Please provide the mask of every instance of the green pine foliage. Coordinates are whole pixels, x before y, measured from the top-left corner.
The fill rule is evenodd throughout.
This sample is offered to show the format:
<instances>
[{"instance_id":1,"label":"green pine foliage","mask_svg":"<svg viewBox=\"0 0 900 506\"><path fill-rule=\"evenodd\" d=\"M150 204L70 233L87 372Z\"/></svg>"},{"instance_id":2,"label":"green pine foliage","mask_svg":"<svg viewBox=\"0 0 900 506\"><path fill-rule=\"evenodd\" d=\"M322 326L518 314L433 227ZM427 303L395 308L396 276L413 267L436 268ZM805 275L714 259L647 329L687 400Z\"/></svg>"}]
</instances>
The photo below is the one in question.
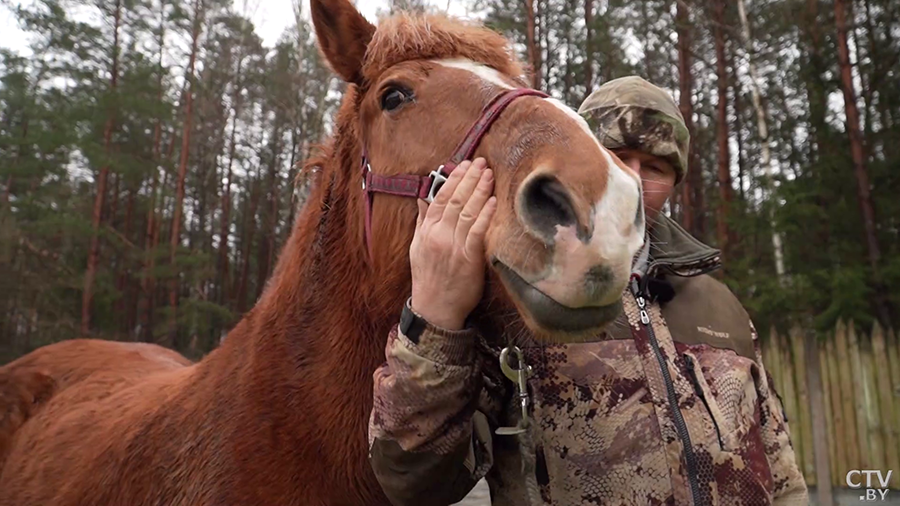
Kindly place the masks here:
<instances>
[{"instance_id":1,"label":"green pine foliage","mask_svg":"<svg viewBox=\"0 0 900 506\"><path fill-rule=\"evenodd\" d=\"M100 217L97 270L92 289L89 336L165 343L195 358L211 350L258 298L309 188L309 180L297 182L298 166L329 130L341 87L321 59L304 12L276 44L267 47L245 15L223 0L126 0L75 4L58 0L39 0L17 8L5 2L30 40L28 55L0 48L0 364L47 343L82 336L82 298L93 233L92 217L101 169L109 169ZM869 259L841 87L833 0L746 1L751 38L745 46L734 1L725 3L723 35L728 66L728 123L733 200L726 205L731 242L721 277L743 301L761 330L796 322L824 331L841 319L867 325L879 317L872 301L881 295L893 309L900 306L900 198L900 39L900 5L892 0L843 0L850 8L850 52L880 257L876 273ZM573 107L603 81L636 73L678 95L681 81L675 0L532 0L535 49L539 85ZM701 176L703 203L691 232L715 245L718 213L717 82L712 6L719 0L683 0L691 18L687 28L694 124L692 170ZM528 64L528 3L524 0L451 0L510 38ZM751 59L758 69L762 107L767 121L774 176L766 177L748 70ZM184 207L174 262L170 261L170 241L181 149L187 149ZM380 12L443 10L446 2L384 1ZM776 274L772 232L782 235L786 277ZM193 98L190 141L182 148L186 92ZM194 75L186 75L195 20L200 28ZM672 217L681 220L686 205L679 197L669 206ZM172 340L167 325L173 312L178 331ZM177 287L177 308L169 304L169 286Z\"/></svg>"}]
</instances>

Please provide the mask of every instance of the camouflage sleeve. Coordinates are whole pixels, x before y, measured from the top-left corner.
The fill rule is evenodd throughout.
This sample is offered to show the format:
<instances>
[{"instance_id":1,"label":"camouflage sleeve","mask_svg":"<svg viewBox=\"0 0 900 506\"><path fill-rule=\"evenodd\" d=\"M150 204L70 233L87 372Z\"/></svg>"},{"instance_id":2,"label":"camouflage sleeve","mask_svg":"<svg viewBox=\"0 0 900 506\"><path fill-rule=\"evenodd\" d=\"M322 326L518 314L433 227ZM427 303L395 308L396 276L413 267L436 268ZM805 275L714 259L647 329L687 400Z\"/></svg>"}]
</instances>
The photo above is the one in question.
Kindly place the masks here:
<instances>
[{"instance_id":1,"label":"camouflage sleeve","mask_svg":"<svg viewBox=\"0 0 900 506\"><path fill-rule=\"evenodd\" d=\"M428 325L415 343L401 333L396 326L391 330L386 347L386 361L374 374L374 396L369 425L370 462L377 478L387 496L394 505L448 505L461 501L492 466L491 436L487 418L475 410L482 384L481 368L475 349L476 334L474 330L448 331Z\"/></svg>"},{"instance_id":2,"label":"camouflage sleeve","mask_svg":"<svg viewBox=\"0 0 900 506\"><path fill-rule=\"evenodd\" d=\"M808 493L806 483L799 467L790 437L790 431L781 402L771 381L771 377L764 367L757 331L750 322L756 359L760 372L760 402L763 440L774 483L773 504L779 506L808 505Z\"/></svg>"}]
</instances>

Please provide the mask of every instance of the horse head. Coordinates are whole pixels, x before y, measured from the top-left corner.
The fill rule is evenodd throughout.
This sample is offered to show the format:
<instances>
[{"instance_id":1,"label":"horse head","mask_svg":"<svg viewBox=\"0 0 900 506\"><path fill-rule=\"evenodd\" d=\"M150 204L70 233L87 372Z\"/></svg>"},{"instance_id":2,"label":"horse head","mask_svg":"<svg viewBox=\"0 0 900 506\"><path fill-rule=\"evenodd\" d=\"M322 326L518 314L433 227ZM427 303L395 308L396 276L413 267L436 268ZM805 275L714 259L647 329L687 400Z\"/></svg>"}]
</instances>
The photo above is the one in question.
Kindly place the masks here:
<instances>
[{"instance_id":1,"label":"horse head","mask_svg":"<svg viewBox=\"0 0 900 506\"><path fill-rule=\"evenodd\" d=\"M312 16L321 50L331 67L348 85L335 127L336 144L353 163L343 163L341 178L353 194L345 210L359 258L366 258L364 269L380 282L367 295L366 305L374 310L397 313L396 297L405 295L409 284L408 248L413 234L417 209L415 199L388 192L373 194L365 192L365 182L380 178L407 184L406 176L413 176L414 197L420 181L450 160L462 140L477 135L470 130L505 93L525 87L525 75L506 40L494 31L438 16L394 16L373 27L347 0L311 0ZM622 293L629 279L632 258L643 243L645 225L639 177L599 144L583 119L565 104L545 96L526 93L511 100L475 139L474 155L484 157L494 172L497 210L487 236L485 261L490 267L488 290L478 311L479 319L505 329L524 324L536 337L548 340L571 340L599 330L620 314ZM490 315L517 315L505 323Z\"/></svg>"}]
</instances>

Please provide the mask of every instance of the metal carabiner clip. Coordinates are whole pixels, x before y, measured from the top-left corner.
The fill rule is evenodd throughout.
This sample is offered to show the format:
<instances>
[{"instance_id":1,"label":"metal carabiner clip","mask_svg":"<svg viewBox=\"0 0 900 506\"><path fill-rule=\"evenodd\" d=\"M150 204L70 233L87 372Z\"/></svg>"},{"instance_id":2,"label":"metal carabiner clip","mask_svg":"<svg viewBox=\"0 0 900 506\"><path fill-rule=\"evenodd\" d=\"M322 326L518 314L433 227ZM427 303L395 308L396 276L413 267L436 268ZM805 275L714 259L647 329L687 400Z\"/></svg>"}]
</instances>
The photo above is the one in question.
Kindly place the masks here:
<instances>
[{"instance_id":1,"label":"metal carabiner clip","mask_svg":"<svg viewBox=\"0 0 900 506\"><path fill-rule=\"evenodd\" d=\"M513 346L504 348L501 352L500 357L500 362L501 370L506 377L512 381L516 386L522 412L521 418L515 427L500 427L494 432L499 435L517 435L525 432L528 425L528 399L527 380L532 374L532 368L524 362L524 354L520 348ZM509 355L511 351L515 355L518 363L518 368L513 368L509 363Z\"/></svg>"}]
</instances>

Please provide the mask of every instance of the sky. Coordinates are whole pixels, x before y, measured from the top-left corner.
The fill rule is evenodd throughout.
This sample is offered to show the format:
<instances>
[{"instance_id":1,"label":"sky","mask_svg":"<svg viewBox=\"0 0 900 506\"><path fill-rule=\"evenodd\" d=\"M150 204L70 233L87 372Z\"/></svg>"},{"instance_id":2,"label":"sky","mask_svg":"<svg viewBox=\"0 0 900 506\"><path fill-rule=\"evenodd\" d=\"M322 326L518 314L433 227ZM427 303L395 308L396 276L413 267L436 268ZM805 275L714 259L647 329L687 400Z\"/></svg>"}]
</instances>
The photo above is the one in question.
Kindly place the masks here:
<instances>
[{"instance_id":1,"label":"sky","mask_svg":"<svg viewBox=\"0 0 900 506\"><path fill-rule=\"evenodd\" d=\"M293 8L293 0L234 0L234 7L237 12L247 12L255 27L257 32L262 38L267 46L274 46L283 31L292 24L294 19ZM10 10L4 5L0 5L0 48L12 49L21 54L27 54L27 40L24 33L17 27L15 18ZM373 23L377 21L376 14L379 9L386 9L388 5L388 0L355 0L357 7L363 15ZM430 4L446 9L449 5L449 14L457 16L466 16L462 0L429 0ZM303 0L303 13L309 13L309 0ZM22 0L16 3L28 4L29 0Z\"/></svg>"}]
</instances>

